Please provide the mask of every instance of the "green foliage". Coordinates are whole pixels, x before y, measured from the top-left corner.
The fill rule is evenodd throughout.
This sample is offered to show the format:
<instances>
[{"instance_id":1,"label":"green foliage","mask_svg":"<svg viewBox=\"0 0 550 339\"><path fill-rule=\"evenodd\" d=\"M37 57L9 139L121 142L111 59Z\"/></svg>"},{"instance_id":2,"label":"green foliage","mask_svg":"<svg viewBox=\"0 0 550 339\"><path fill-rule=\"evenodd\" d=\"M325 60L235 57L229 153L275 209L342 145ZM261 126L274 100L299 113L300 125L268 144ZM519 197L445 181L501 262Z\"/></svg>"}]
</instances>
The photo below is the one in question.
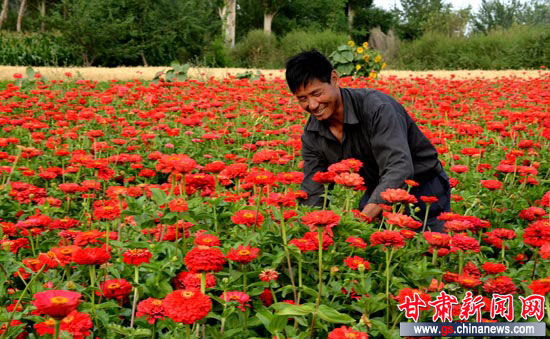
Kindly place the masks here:
<instances>
[{"instance_id":1,"label":"green foliage","mask_svg":"<svg viewBox=\"0 0 550 339\"><path fill-rule=\"evenodd\" d=\"M351 33L353 40L358 41L366 41L370 38L370 30L378 26L384 33L388 33L391 28L396 26L398 22L398 18L394 13L375 7L369 7L365 8L360 8L356 10Z\"/></svg>"},{"instance_id":2,"label":"green foliage","mask_svg":"<svg viewBox=\"0 0 550 339\"><path fill-rule=\"evenodd\" d=\"M511 0L506 2L502 2L499 0L483 0L479 11L474 18L472 23L475 31L486 33L497 28L510 28L514 23L518 23L518 15L527 7L518 0Z\"/></svg>"},{"instance_id":3,"label":"green foliage","mask_svg":"<svg viewBox=\"0 0 550 339\"><path fill-rule=\"evenodd\" d=\"M0 64L5 65L34 66L73 66L81 64L81 60L77 50L65 41L60 34L56 32L38 33L17 33L5 31L0 31Z\"/></svg>"},{"instance_id":4,"label":"green foliage","mask_svg":"<svg viewBox=\"0 0 550 339\"><path fill-rule=\"evenodd\" d=\"M257 68L261 67L268 68L274 68L279 67L281 63L276 38L273 34L267 34L262 31L264 30L251 30L244 39L235 45L234 49L229 52L235 60L240 60L239 66Z\"/></svg>"},{"instance_id":5,"label":"green foliage","mask_svg":"<svg viewBox=\"0 0 550 339\"><path fill-rule=\"evenodd\" d=\"M376 78L379 72L387 66L383 61L382 56L375 50L368 47L368 43L364 43L360 46L356 46L353 41L349 41L347 45L340 45L329 57L335 68L342 76L368 76L372 78Z\"/></svg>"},{"instance_id":6,"label":"green foliage","mask_svg":"<svg viewBox=\"0 0 550 339\"><path fill-rule=\"evenodd\" d=\"M326 55L330 54L333 51L340 45L347 40L347 35L343 33L339 33L327 30L320 32L295 31L290 32L283 37L280 42L280 49L283 59L286 60L299 52L310 50L314 48Z\"/></svg>"},{"instance_id":7,"label":"green foliage","mask_svg":"<svg viewBox=\"0 0 550 339\"><path fill-rule=\"evenodd\" d=\"M397 26L398 33L401 39L411 40L421 37L424 31L423 26L433 14L441 11L445 7L442 0L401 0L401 4L402 10L397 11L403 23Z\"/></svg>"},{"instance_id":8,"label":"green foliage","mask_svg":"<svg viewBox=\"0 0 550 339\"><path fill-rule=\"evenodd\" d=\"M547 66L550 54L550 30L535 26L515 26L508 30L501 29L492 31L487 34L474 34L468 38L452 38L440 33L430 33L415 41L407 42L402 45L398 56L399 62L396 66L398 68L416 70L453 69L535 69L543 65Z\"/></svg>"},{"instance_id":9,"label":"green foliage","mask_svg":"<svg viewBox=\"0 0 550 339\"><path fill-rule=\"evenodd\" d=\"M187 63L187 64L182 65L176 62L171 64L171 68L167 70L158 72L154 77L153 81L157 83L161 79L166 82L175 82L173 81L181 82L187 80L187 73L191 65ZM154 200L158 202L158 200L164 199L165 196L163 191L157 189L157 190L152 191Z\"/></svg>"}]
</instances>

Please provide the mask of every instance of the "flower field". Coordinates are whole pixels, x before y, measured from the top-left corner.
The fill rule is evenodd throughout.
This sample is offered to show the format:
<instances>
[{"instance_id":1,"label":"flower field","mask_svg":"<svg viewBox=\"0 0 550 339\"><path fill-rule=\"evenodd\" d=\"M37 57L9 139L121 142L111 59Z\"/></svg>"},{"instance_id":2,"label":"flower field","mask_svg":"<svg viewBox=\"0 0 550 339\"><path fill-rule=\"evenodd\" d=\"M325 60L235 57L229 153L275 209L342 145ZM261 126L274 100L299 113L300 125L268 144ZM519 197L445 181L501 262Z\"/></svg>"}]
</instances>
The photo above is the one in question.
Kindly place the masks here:
<instances>
[{"instance_id":1,"label":"flower field","mask_svg":"<svg viewBox=\"0 0 550 339\"><path fill-rule=\"evenodd\" d=\"M0 338L161 338L399 338L399 322L411 321L406 305L415 299L419 308L416 321L541 321L550 324L550 73L540 72L537 77L484 79L423 78L342 79L342 87L373 87L397 98L436 147L452 182L452 212L442 215L447 233L417 232L423 227L424 215L404 216L404 206L416 203L406 189L385 192L384 217L369 221L355 209L364 189L356 173L359 161L347 158L317 176L318 181L334 186L326 210L301 206L301 134L308 116L302 112L282 79L235 79L175 82L118 81L100 82L72 79L45 81L36 80L0 82L0 210L1 240ZM446 312L437 307L445 294L456 297ZM495 295L510 296L505 310L494 305ZM437 203L425 196L424 203Z\"/></svg>"}]
</instances>

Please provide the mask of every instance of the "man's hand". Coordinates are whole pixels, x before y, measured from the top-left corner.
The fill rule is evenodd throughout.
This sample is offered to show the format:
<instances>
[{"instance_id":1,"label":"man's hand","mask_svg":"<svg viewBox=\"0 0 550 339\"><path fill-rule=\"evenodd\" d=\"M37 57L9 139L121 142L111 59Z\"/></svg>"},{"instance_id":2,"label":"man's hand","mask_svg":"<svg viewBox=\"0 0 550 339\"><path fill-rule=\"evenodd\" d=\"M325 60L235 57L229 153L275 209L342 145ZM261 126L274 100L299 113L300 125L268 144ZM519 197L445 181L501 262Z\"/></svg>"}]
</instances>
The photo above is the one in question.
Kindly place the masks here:
<instances>
[{"instance_id":1,"label":"man's hand","mask_svg":"<svg viewBox=\"0 0 550 339\"><path fill-rule=\"evenodd\" d=\"M378 216L381 213L382 209L381 207L376 204L370 203L365 206L361 212L362 213L372 220Z\"/></svg>"}]
</instances>

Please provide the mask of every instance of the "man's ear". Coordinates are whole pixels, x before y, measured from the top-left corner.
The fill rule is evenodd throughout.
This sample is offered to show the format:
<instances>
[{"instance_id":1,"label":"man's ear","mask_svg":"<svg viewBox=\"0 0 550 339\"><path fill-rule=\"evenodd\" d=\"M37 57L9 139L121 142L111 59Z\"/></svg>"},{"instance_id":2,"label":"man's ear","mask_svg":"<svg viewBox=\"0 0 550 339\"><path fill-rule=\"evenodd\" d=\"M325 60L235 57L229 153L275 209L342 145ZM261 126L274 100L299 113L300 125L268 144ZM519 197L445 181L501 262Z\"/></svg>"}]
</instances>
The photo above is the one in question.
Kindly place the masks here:
<instances>
[{"instance_id":1,"label":"man's ear","mask_svg":"<svg viewBox=\"0 0 550 339\"><path fill-rule=\"evenodd\" d=\"M336 70L332 70L331 75L331 85L339 87L339 81L340 80L338 72Z\"/></svg>"}]
</instances>

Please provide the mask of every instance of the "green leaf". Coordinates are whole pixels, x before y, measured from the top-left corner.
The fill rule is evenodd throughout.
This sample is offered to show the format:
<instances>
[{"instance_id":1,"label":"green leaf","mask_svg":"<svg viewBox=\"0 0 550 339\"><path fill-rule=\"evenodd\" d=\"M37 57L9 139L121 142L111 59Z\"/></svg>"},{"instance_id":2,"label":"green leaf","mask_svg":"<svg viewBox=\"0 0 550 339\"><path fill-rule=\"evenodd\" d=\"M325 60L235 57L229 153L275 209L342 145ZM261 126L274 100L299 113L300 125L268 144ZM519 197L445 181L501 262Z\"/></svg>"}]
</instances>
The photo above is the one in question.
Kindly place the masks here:
<instances>
[{"instance_id":1,"label":"green leaf","mask_svg":"<svg viewBox=\"0 0 550 339\"><path fill-rule=\"evenodd\" d=\"M318 310L318 314L320 318L328 322L335 323L345 323L345 324L354 322L354 319L347 315L339 312L332 308L326 305L320 305Z\"/></svg>"},{"instance_id":2,"label":"green leaf","mask_svg":"<svg viewBox=\"0 0 550 339\"><path fill-rule=\"evenodd\" d=\"M340 65L337 67L337 71L341 74L340 75L346 76L344 75L351 75L353 71L354 67L352 63L346 63L348 64Z\"/></svg>"},{"instance_id":3,"label":"green leaf","mask_svg":"<svg viewBox=\"0 0 550 339\"><path fill-rule=\"evenodd\" d=\"M314 310L316 306L312 303L309 303L301 305L294 305L283 303L277 303L277 308L279 308L275 315L280 315L280 316L284 315L293 316L302 316L311 314Z\"/></svg>"},{"instance_id":4,"label":"green leaf","mask_svg":"<svg viewBox=\"0 0 550 339\"><path fill-rule=\"evenodd\" d=\"M348 62L353 62L354 56L353 52L349 51L345 51L341 54L344 60Z\"/></svg>"},{"instance_id":5,"label":"green leaf","mask_svg":"<svg viewBox=\"0 0 550 339\"><path fill-rule=\"evenodd\" d=\"M151 188L152 196L152 200L156 202L157 204L161 205L165 203L167 199L167 197L164 191L161 190L156 188Z\"/></svg>"}]
</instances>

